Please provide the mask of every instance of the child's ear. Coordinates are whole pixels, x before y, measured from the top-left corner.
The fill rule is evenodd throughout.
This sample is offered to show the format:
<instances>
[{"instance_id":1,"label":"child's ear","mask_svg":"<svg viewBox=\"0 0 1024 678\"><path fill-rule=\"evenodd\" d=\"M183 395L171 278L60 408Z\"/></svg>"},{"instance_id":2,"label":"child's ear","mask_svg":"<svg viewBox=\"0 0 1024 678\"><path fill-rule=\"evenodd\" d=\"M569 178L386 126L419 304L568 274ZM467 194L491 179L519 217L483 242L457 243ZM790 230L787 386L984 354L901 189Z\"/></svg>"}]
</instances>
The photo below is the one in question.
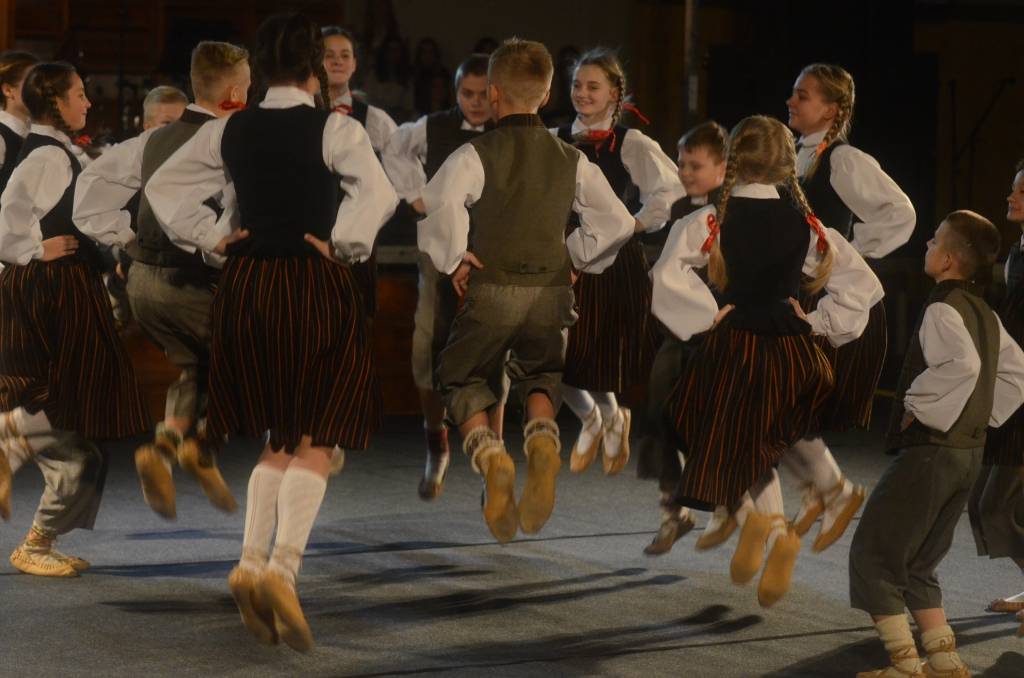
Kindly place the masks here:
<instances>
[{"instance_id":1,"label":"child's ear","mask_svg":"<svg viewBox=\"0 0 1024 678\"><path fill-rule=\"evenodd\" d=\"M545 94L543 99L540 103L538 107L538 109L542 108L548 103L550 96L550 88Z\"/></svg>"}]
</instances>

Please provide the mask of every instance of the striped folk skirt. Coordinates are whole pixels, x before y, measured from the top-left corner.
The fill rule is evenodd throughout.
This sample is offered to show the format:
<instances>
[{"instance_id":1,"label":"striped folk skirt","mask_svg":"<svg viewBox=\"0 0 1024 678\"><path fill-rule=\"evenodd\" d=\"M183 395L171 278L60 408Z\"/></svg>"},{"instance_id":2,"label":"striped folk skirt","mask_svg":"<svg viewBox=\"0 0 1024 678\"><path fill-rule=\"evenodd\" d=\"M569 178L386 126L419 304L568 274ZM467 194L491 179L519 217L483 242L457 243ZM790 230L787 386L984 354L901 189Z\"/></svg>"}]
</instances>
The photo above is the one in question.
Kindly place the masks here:
<instances>
[{"instance_id":1,"label":"striped folk skirt","mask_svg":"<svg viewBox=\"0 0 1024 678\"><path fill-rule=\"evenodd\" d=\"M658 324L651 313L652 287L642 243L635 236L623 246L612 265L600 274L581 274L574 287L579 319L569 330L563 383L588 391L621 393L634 385L647 383L652 363L661 341Z\"/></svg>"},{"instance_id":2,"label":"striped folk skirt","mask_svg":"<svg viewBox=\"0 0 1024 678\"><path fill-rule=\"evenodd\" d=\"M857 339L839 348L834 347L825 336L814 337L821 349L828 357L835 375L835 388L818 413L818 418L811 433L842 432L857 427L868 430L870 424L873 401L884 364L887 351L887 325L884 302L880 301L870 309L868 323L862 335ZM801 304L806 312L814 310L823 293L810 297L801 294Z\"/></svg>"},{"instance_id":3,"label":"striped folk skirt","mask_svg":"<svg viewBox=\"0 0 1024 678\"><path fill-rule=\"evenodd\" d=\"M673 500L679 504L707 510L719 505L734 506L748 489L777 464L788 447L809 433L816 412L831 391L834 382L831 365L811 335L771 336L730 328L727 316L718 326L706 334L668 400L667 413L687 460Z\"/></svg>"},{"instance_id":4,"label":"striped folk skirt","mask_svg":"<svg viewBox=\"0 0 1024 678\"><path fill-rule=\"evenodd\" d=\"M129 437L149 430L151 426L129 357L116 331L110 303L100 273L77 257L68 257L52 262L33 261L24 266L6 266L0 274L0 410L8 411L22 406L31 412L44 410L53 428L77 433L88 439L99 440Z\"/></svg>"},{"instance_id":5,"label":"striped folk skirt","mask_svg":"<svg viewBox=\"0 0 1024 678\"><path fill-rule=\"evenodd\" d=\"M272 449L294 452L304 434L312 437L312 446L366 449L371 434L382 425L382 398L369 339L362 299L351 269L317 256L270 259L235 257L228 259L213 301L208 425L213 441L235 433L257 438L269 430Z\"/></svg>"},{"instance_id":6,"label":"striped folk skirt","mask_svg":"<svg viewBox=\"0 0 1024 678\"><path fill-rule=\"evenodd\" d=\"M1019 408L1000 428L988 428L983 465L1015 466L1024 465L1024 408ZM999 312L1000 319L1009 336L1019 344L1024 344L1024 285L1018 285L1015 289L1009 292Z\"/></svg>"}]
</instances>

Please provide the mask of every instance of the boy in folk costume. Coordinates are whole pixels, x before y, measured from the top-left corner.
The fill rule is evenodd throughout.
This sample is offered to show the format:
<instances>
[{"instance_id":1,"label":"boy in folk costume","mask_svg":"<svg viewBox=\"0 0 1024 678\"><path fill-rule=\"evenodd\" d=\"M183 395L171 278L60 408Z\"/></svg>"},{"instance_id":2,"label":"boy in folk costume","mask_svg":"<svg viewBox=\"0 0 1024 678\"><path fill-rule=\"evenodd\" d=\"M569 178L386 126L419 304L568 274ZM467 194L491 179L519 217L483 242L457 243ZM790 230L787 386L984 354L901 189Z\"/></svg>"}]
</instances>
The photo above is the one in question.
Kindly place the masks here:
<instances>
[{"instance_id":1,"label":"boy in folk costume","mask_svg":"<svg viewBox=\"0 0 1024 678\"><path fill-rule=\"evenodd\" d=\"M917 676L963 678L971 674L955 651L954 633L947 623L935 570L950 548L956 527L982 463L987 426L1000 426L1024 401L1024 355L981 296L1000 246L1000 234L989 221L971 211L955 211L945 218L928 244L924 269L937 283L926 302L901 370L886 447L900 453L880 479L867 502L850 550L850 592L852 606L869 613L892 661L888 668L857 674L862 678ZM905 611L909 608L921 632L927 663L920 660Z\"/></svg>"},{"instance_id":2,"label":"boy in folk costume","mask_svg":"<svg viewBox=\"0 0 1024 678\"><path fill-rule=\"evenodd\" d=\"M556 475L561 465L559 430L554 418L558 408L567 328L574 320L571 269L599 272L614 262L615 252L633 233L635 223L598 169L577 150L548 134L537 112L548 98L553 67L548 49L536 42L510 39L490 56L488 94L498 128L462 146L449 157L421 195L428 217L420 224L419 245L439 271L449 274L466 297L441 356L435 377L451 420L458 426L473 467L485 479L484 520L499 542L511 541L520 525L525 533L536 533L545 524L554 506ZM515 468L498 434L489 425L487 411L500 399L502 371L506 369L526 409L525 446L529 473L518 509L514 498ZM572 210L581 214L581 227L566 239L565 225ZM473 223L472 252L468 243L470 219Z\"/></svg>"},{"instance_id":3,"label":"boy in folk costume","mask_svg":"<svg viewBox=\"0 0 1024 678\"><path fill-rule=\"evenodd\" d=\"M182 373L167 392L164 420L158 425L153 443L140 447L136 453L136 465L147 504L163 517L176 517L176 493L171 471L174 460L197 478L210 501L221 510L232 511L237 505L205 444L206 383L209 362L210 308L213 298L215 270L207 266L200 254L186 252L172 244L162 230L146 197L140 198L137 233L132 228L132 216L125 206L165 161L189 141L204 124L244 107L251 76L247 51L230 43L200 42L192 52L191 77L197 101L188 105L180 120L168 126L153 128L105 153L84 171L76 190L74 217L82 232L102 243L126 249L134 263L128 272L127 291L132 311L140 325Z\"/></svg>"},{"instance_id":4,"label":"boy in folk costume","mask_svg":"<svg viewBox=\"0 0 1024 678\"><path fill-rule=\"evenodd\" d=\"M493 127L487 93L488 55L469 56L459 67L455 77L457 107L431 114L399 127L383 149L382 162L400 197L420 213L424 212L420 195L427 182L433 178L446 158L460 146ZM457 296L449 279L436 270L427 255L419 253L420 274L412 352L413 374L421 400L428 451L424 473L419 485L419 496L427 500L436 498L442 491L450 459L447 427L444 423L444 407L433 383L433 373L438 354L445 344L457 309ZM492 413L491 426L500 436L503 407L499 402Z\"/></svg>"}]
</instances>

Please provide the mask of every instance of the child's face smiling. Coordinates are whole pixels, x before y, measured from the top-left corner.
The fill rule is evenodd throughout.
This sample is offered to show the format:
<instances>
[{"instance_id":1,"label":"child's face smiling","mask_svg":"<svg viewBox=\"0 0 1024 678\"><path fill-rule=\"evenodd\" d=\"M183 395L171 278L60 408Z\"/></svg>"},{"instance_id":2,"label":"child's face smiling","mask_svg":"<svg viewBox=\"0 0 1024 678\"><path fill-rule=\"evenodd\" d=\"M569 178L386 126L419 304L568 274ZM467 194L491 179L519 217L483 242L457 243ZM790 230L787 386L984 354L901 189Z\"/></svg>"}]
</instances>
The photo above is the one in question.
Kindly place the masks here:
<instances>
[{"instance_id":1,"label":"child's face smiling","mask_svg":"<svg viewBox=\"0 0 1024 678\"><path fill-rule=\"evenodd\" d=\"M822 95L818 79L811 74L802 74L794 84L792 94L786 102L789 115L788 124L790 128L802 135L808 135L828 129L837 115L838 109L835 103L826 102Z\"/></svg>"},{"instance_id":2,"label":"child's face smiling","mask_svg":"<svg viewBox=\"0 0 1024 678\"><path fill-rule=\"evenodd\" d=\"M74 73L71 82L71 86L64 96L57 98L57 107L65 123L70 130L76 132L82 130L86 124L87 111L92 106L85 93L84 84L79 75Z\"/></svg>"},{"instance_id":3,"label":"child's face smiling","mask_svg":"<svg viewBox=\"0 0 1024 678\"><path fill-rule=\"evenodd\" d=\"M724 182L725 163L717 160L705 146L698 146L691 151L684 148L680 149L678 159L678 171L680 179L688 196L704 196L720 186Z\"/></svg>"},{"instance_id":4,"label":"child's face smiling","mask_svg":"<svg viewBox=\"0 0 1024 678\"><path fill-rule=\"evenodd\" d=\"M611 113L619 97L618 89L613 87L603 69L595 65L582 65L576 71L573 78L571 95L574 108L580 116L588 118L592 117L605 116Z\"/></svg>"},{"instance_id":5,"label":"child's face smiling","mask_svg":"<svg viewBox=\"0 0 1024 678\"><path fill-rule=\"evenodd\" d=\"M1007 197L1007 220L1021 225L1024 230L1024 169L1015 175L1010 194Z\"/></svg>"},{"instance_id":6,"label":"child's face smiling","mask_svg":"<svg viewBox=\"0 0 1024 678\"><path fill-rule=\"evenodd\" d=\"M347 85L356 69L356 59L352 43L344 36L332 35L324 39L325 54L324 59L324 67L326 71L329 85L337 87Z\"/></svg>"}]
</instances>

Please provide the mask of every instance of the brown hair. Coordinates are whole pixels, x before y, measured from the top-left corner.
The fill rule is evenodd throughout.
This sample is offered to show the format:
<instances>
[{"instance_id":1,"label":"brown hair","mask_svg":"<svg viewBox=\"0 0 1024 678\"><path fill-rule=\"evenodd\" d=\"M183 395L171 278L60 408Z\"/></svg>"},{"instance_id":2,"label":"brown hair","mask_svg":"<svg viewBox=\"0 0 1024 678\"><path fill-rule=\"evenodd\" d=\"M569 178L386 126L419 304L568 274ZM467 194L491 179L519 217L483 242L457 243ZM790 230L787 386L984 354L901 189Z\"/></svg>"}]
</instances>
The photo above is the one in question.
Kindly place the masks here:
<instances>
[{"instance_id":1,"label":"brown hair","mask_svg":"<svg viewBox=\"0 0 1024 678\"><path fill-rule=\"evenodd\" d=\"M837 106L837 112L819 147L822 151L837 140L846 140L852 125L855 100L855 85L852 75L842 67L833 64L815 63L807 66L800 72L802 76L810 75L816 79L821 96L826 102ZM821 154L819 151L807 173L807 177L812 176L818 167Z\"/></svg>"},{"instance_id":2,"label":"brown hair","mask_svg":"<svg viewBox=\"0 0 1024 678\"><path fill-rule=\"evenodd\" d=\"M627 85L627 78L623 67L615 52L605 47L596 47L585 52L576 62L573 68L574 74L580 67L590 65L600 68L604 73L612 87L618 90L618 94L612 116L612 127L616 125L621 117Z\"/></svg>"},{"instance_id":3,"label":"brown hair","mask_svg":"<svg viewBox=\"0 0 1024 678\"><path fill-rule=\"evenodd\" d=\"M50 124L72 138L75 134L63 119L57 104L57 99L67 96L72 84L72 79L76 72L75 68L67 62L51 62L36 64L26 75L22 89L22 97L33 121L39 123Z\"/></svg>"},{"instance_id":4,"label":"brown hair","mask_svg":"<svg viewBox=\"0 0 1024 678\"><path fill-rule=\"evenodd\" d=\"M149 120L155 113L152 108L161 104L180 104L187 105L189 102L187 95L183 92L175 87L162 85L154 88L145 96L143 103L143 116L145 120Z\"/></svg>"},{"instance_id":5,"label":"brown hair","mask_svg":"<svg viewBox=\"0 0 1024 678\"><path fill-rule=\"evenodd\" d=\"M539 106L549 90L554 69L550 53L542 43L512 37L506 40L489 56L488 75L490 83L498 87L505 98L519 104L530 106Z\"/></svg>"},{"instance_id":6,"label":"brown hair","mask_svg":"<svg viewBox=\"0 0 1024 678\"><path fill-rule=\"evenodd\" d=\"M725 160L728 131L723 126L714 121L707 121L690 129L679 139L678 148L692 153L699 148L705 148L712 157L719 163Z\"/></svg>"},{"instance_id":7,"label":"brown hair","mask_svg":"<svg viewBox=\"0 0 1024 678\"><path fill-rule=\"evenodd\" d=\"M489 63L489 55L480 53L474 53L461 62L455 73L454 82L456 89L459 88L464 77L468 75L481 76L487 76Z\"/></svg>"},{"instance_id":8,"label":"brown hair","mask_svg":"<svg viewBox=\"0 0 1024 678\"><path fill-rule=\"evenodd\" d=\"M777 119L759 115L742 119L730 133L725 177L716 209L717 224L723 224L727 216L727 206L732 190L737 183L758 183L786 186L795 205L806 217L812 217L812 212L796 176L795 163L796 155L792 132ZM709 252L708 275L712 283L722 291L728 284L726 263L722 254L718 238L714 238ZM834 254L825 239L825 248L812 278L805 286L812 294L823 288L831 272Z\"/></svg>"},{"instance_id":9,"label":"brown hair","mask_svg":"<svg viewBox=\"0 0 1024 678\"><path fill-rule=\"evenodd\" d=\"M6 109L7 101L2 89L2 85L14 86L21 82L27 70L32 66L38 63L39 59L34 54L24 51L9 50L0 54L0 110Z\"/></svg>"},{"instance_id":10,"label":"brown hair","mask_svg":"<svg viewBox=\"0 0 1024 678\"><path fill-rule=\"evenodd\" d=\"M193 91L197 99L211 101L219 96L225 80L233 76L241 63L248 60L249 54L246 49L226 42L202 41L193 49L191 56L190 76Z\"/></svg>"},{"instance_id":11,"label":"brown hair","mask_svg":"<svg viewBox=\"0 0 1024 678\"><path fill-rule=\"evenodd\" d=\"M987 286L992 282L992 268L997 259L1001 244L1001 237L999 231L989 220L977 213L969 210L957 210L946 216L944 220L948 225L954 237L951 243L952 253L960 263L962 275L980 285Z\"/></svg>"}]
</instances>

